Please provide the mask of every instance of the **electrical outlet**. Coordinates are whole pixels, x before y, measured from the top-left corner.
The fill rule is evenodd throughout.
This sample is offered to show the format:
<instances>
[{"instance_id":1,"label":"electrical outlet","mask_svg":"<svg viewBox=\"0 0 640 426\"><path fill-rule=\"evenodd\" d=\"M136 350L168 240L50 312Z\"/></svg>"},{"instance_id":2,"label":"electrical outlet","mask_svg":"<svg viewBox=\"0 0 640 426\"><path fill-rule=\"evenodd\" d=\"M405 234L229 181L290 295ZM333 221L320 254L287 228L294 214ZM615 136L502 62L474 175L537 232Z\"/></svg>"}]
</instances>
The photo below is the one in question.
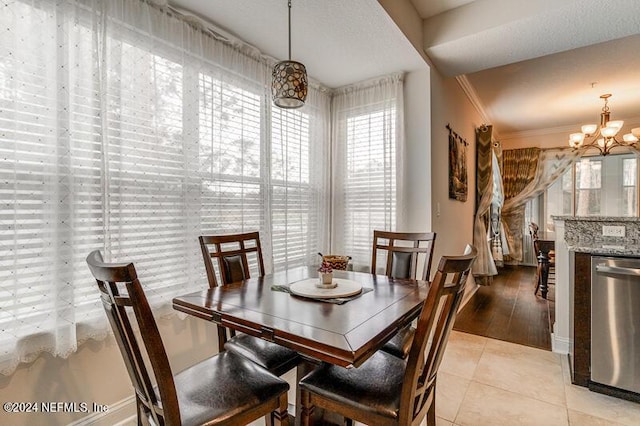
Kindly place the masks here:
<instances>
[{"instance_id":1,"label":"electrical outlet","mask_svg":"<svg viewBox=\"0 0 640 426\"><path fill-rule=\"evenodd\" d=\"M624 226L602 225L602 235L604 236L619 237L625 237L626 232L626 227Z\"/></svg>"}]
</instances>

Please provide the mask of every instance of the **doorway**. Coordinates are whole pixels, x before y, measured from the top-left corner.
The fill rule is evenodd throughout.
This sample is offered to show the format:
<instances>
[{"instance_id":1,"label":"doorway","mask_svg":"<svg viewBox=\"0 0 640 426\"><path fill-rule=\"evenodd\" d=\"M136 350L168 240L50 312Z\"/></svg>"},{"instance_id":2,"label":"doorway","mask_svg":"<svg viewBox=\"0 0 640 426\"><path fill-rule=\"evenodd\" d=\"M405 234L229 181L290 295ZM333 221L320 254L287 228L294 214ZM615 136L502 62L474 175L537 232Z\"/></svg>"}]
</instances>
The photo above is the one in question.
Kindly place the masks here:
<instances>
[{"instance_id":1,"label":"doorway","mask_svg":"<svg viewBox=\"0 0 640 426\"><path fill-rule=\"evenodd\" d=\"M529 266L505 266L499 270L499 274L493 277L492 285L486 286L481 286L459 313L454 326L454 330L542 349L551 351L551 339L552 325L555 320L555 285L550 285L547 300L534 293L536 268Z\"/></svg>"}]
</instances>

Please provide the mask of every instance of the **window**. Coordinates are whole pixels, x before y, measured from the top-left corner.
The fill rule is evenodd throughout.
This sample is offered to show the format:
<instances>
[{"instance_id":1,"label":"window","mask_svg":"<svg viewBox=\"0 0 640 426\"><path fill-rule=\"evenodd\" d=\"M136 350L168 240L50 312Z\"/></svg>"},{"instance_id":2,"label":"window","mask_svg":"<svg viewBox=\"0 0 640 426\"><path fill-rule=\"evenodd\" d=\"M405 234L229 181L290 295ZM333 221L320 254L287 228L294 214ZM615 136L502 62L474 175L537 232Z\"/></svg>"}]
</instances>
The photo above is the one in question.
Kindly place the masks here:
<instances>
[{"instance_id":1,"label":"window","mask_svg":"<svg viewBox=\"0 0 640 426\"><path fill-rule=\"evenodd\" d=\"M398 148L402 143L400 130L402 123L402 82L397 76L375 83L370 87L357 88L336 95L333 102L335 135L334 141L334 212L332 248L336 254L350 255L355 269L368 270L371 260L371 243L374 230L395 230L398 198L397 193Z\"/></svg>"},{"instance_id":2,"label":"window","mask_svg":"<svg viewBox=\"0 0 640 426\"><path fill-rule=\"evenodd\" d=\"M622 201L623 199L621 216L635 216L636 214L638 202L637 185L637 158L623 158L623 186Z\"/></svg>"},{"instance_id":3,"label":"window","mask_svg":"<svg viewBox=\"0 0 640 426\"><path fill-rule=\"evenodd\" d=\"M602 160L598 159L582 158L575 164L575 173L576 179L575 183L576 201L576 216L588 216L601 214L602 206L601 202L602 194Z\"/></svg>"},{"instance_id":4,"label":"window","mask_svg":"<svg viewBox=\"0 0 640 426\"><path fill-rule=\"evenodd\" d=\"M271 200L271 228L275 269L285 269L289 267L308 265L313 261L317 261L317 240L320 211L315 207L314 192L311 185L310 166L310 135L309 116L301 111L273 108L271 124L272 145L271 150ZM316 248L311 254L309 248Z\"/></svg>"},{"instance_id":5,"label":"window","mask_svg":"<svg viewBox=\"0 0 640 426\"><path fill-rule=\"evenodd\" d=\"M321 194L329 193L328 180L315 178L328 167L328 155L318 155L319 147L328 147L328 95L310 88L310 100L302 111L271 110L268 83L269 67L262 61L221 43L144 2L104 2L95 14L109 13L108 19L92 22L92 12L73 2L37 0L0 4L0 174L2 178L0 212L3 229L0 241L0 373L9 374L19 362L32 360L43 350L62 357L72 353L84 339L105 337L107 329L97 291L84 260L89 251L101 249L109 261L133 260L152 304L168 309L172 295L207 286L197 236L206 233L260 230L267 269L273 264L279 268L309 263L328 233Z\"/></svg>"},{"instance_id":6,"label":"window","mask_svg":"<svg viewBox=\"0 0 640 426\"><path fill-rule=\"evenodd\" d=\"M369 259L373 230L395 229L395 205L396 201L395 168L395 149L393 141L385 141L385 135L394 134L394 122L395 110L382 111L351 117L347 121L347 174L344 188L345 228L344 239L350 242L348 253L357 259Z\"/></svg>"},{"instance_id":7,"label":"window","mask_svg":"<svg viewBox=\"0 0 640 426\"><path fill-rule=\"evenodd\" d=\"M635 154L620 154L604 156L582 157L564 175L548 188L545 194L545 225L547 231L553 231L553 221L551 217L555 215L596 216L637 216L638 195L637 180L637 168L638 160ZM575 174L575 185L573 178Z\"/></svg>"}]
</instances>

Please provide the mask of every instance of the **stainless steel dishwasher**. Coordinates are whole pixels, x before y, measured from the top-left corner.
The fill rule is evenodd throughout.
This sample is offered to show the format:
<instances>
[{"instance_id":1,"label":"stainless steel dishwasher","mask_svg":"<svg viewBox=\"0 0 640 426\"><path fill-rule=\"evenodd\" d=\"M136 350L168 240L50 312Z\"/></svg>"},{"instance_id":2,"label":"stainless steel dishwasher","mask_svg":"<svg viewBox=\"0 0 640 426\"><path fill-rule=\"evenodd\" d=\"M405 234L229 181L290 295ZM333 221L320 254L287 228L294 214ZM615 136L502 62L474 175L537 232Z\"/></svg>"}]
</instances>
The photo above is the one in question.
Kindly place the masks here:
<instances>
[{"instance_id":1,"label":"stainless steel dishwasher","mask_svg":"<svg viewBox=\"0 0 640 426\"><path fill-rule=\"evenodd\" d=\"M592 260L591 301L591 381L640 394L640 259L605 257L593 256Z\"/></svg>"}]
</instances>

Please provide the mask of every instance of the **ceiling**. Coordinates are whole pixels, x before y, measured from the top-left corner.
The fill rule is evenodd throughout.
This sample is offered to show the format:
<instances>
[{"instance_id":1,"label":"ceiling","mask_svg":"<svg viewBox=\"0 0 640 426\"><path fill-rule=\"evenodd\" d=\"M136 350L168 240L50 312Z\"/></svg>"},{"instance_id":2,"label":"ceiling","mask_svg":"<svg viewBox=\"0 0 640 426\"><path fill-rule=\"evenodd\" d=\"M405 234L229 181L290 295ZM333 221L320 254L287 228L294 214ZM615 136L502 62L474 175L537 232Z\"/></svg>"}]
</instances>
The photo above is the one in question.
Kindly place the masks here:
<instances>
[{"instance_id":1,"label":"ceiling","mask_svg":"<svg viewBox=\"0 0 640 426\"><path fill-rule=\"evenodd\" d=\"M406 3L414 18L422 20L424 51L441 74L464 79L477 104L487 118L502 135L549 128L576 127L586 121L596 122L602 105L599 96L604 93L613 93L610 103L613 119L640 120L640 0L392 0ZM426 67L424 60L400 30L404 22L395 23L380 4L383 0L292 0L292 58L305 64L311 78L333 88L398 71L410 71ZM265 54L277 59L287 58L287 0L169 0L171 4L204 18L224 33L253 45Z\"/></svg>"},{"instance_id":2,"label":"ceiling","mask_svg":"<svg viewBox=\"0 0 640 426\"><path fill-rule=\"evenodd\" d=\"M400 71L413 70L426 67L423 59L376 0L292 0L292 59L302 62L306 66L309 76L329 87L334 88ZM279 60L288 59L287 0L170 0L170 4L184 9L213 23L216 27L257 48L263 53Z\"/></svg>"},{"instance_id":3,"label":"ceiling","mask_svg":"<svg viewBox=\"0 0 640 426\"><path fill-rule=\"evenodd\" d=\"M424 19L424 49L438 70L446 76L464 76L486 116L503 137L512 137L522 132L541 131L578 131L580 123L599 123L599 114L603 105L599 95L611 92L609 104L613 118L640 125L640 54L640 1L636 0L479 0L472 1L450 0L410 0ZM436 15L432 15L431 7L441 7L452 6Z\"/></svg>"}]
</instances>

